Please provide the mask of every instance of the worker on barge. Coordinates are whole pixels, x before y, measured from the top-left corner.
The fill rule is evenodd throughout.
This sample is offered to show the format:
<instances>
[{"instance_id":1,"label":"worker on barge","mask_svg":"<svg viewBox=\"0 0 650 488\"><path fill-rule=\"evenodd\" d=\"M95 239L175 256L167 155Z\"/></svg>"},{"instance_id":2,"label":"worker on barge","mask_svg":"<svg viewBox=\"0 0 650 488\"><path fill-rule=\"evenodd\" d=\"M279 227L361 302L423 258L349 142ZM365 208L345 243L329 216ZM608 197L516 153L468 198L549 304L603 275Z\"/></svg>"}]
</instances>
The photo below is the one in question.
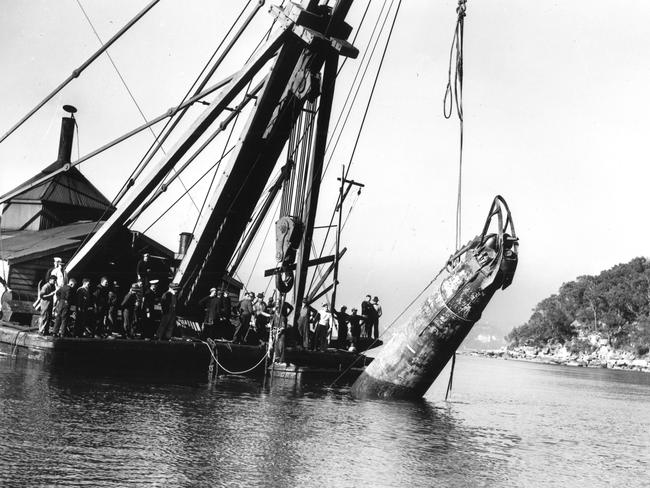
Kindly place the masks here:
<instances>
[{"instance_id":1,"label":"worker on barge","mask_svg":"<svg viewBox=\"0 0 650 488\"><path fill-rule=\"evenodd\" d=\"M176 323L177 292L179 288L178 284L174 283L169 285L169 289L162 295L161 300L162 317L157 332L157 340L170 340L172 336Z\"/></svg>"},{"instance_id":2,"label":"worker on barge","mask_svg":"<svg viewBox=\"0 0 650 488\"><path fill-rule=\"evenodd\" d=\"M218 322L219 318L219 304L221 297L218 295L217 288L214 287L210 289L209 295L203 298L199 301L199 305L203 307L205 312L201 333L203 339L210 338L215 338L215 326Z\"/></svg>"},{"instance_id":3,"label":"worker on barge","mask_svg":"<svg viewBox=\"0 0 650 488\"><path fill-rule=\"evenodd\" d=\"M56 317L54 322L53 335L55 337L66 337L69 333L70 330L71 308L74 301L74 288L76 285L76 280L72 277L68 282L56 290L55 295L57 298L57 303L56 307L57 311Z\"/></svg>"},{"instance_id":4,"label":"worker on barge","mask_svg":"<svg viewBox=\"0 0 650 488\"><path fill-rule=\"evenodd\" d=\"M104 276L100 278L100 282L93 294L94 298L94 314L96 323L95 326L95 334L104 337L107 335L108 325L108 312L109 290L108 278Z\"/></svg>"},{"instance_id":5,"label":"worker on barge","mask_svg":"<svg viewBox=\"0 0 650 488\"><path fill-rule=\"evenodd\" d=\"M155 308L158 301L158 291L157 289L159 281L157 280L150 280L148 289L143 294L143 314L142 321L143 324L142 329L142 337L146 339L152 339L156 337L155 314Z\"/></svg>"},{"instance_id":6,"label":"worker on barge","mask_svg":"<svg viewBox=\"0 0 650 488\"><path fill-rule=\"evenodd\" d=\"M54 297L56 290L56 285L57 279L56 275L50 275L47 282L43 285L39 291L39 299L37 302L40 310L39 325L39 334L44 336L49 334L49 330L51 321Z\"/></svg>"},{"instance_id":7,"label":"worker on barge","mask_svg":"<svg viewBox=\"0 0 650 488\"><path fill-rule=\"evenodd\" d=\"M81 287L77 291L75 296L76 298L75 337L82 337L85 335L92 337L95 332L95 326L93 318L94 308L93 297L90 291L90 280L86 278L83 278Z\"/></svg>"},{"instance_id":8,"label":"worker on barge","mask_svg":"<svg viewBox=\"0 0 650 488\"><path fill-rule=\"evenodd\" d=\"M236 329L232 341L234 343L241 343L246 335L250 326L253 312L253 305L252 301L254 294L249 292L246 292L243 299L239 303L240 314L239 317L239 324Z\"/></svg>"}]
</instances>

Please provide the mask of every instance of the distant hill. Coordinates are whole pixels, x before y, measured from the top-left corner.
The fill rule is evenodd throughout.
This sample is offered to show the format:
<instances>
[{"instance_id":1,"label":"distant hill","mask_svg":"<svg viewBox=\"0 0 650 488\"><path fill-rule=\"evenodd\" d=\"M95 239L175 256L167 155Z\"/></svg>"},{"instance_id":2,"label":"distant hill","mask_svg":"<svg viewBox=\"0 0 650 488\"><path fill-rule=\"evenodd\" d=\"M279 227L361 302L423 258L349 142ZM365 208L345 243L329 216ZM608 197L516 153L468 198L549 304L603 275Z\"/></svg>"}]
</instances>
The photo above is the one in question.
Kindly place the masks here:
<instances>
[{"instance_id":1,"label":"distant hill","mask_svg":"<svg viewBox=\"0 0 650 488\"><path fill-rule=\"evenodd\" d=\"M555 344L567 345L573 350L586 351L605 344L613 348L633 351L639 355L647 354L650 347L650 259L638 257L625 264L620 264L602 272L596 276L580 276L576 280L563 284L557 293L543 300L534 308L533 313L526 323L513 329L506 337L509 346L535 346L542 347Z\"/></svg>"}]
</instances>

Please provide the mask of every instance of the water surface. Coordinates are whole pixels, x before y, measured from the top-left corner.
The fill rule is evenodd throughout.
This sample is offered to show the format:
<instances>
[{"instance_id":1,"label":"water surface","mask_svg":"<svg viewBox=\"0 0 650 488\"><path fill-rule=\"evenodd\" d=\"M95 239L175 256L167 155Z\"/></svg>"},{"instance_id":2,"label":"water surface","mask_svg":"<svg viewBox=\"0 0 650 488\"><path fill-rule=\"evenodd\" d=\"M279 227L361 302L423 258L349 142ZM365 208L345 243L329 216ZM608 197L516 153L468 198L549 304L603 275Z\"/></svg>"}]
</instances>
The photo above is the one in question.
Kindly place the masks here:
<instances>
[{"instance_id":1,"label":"water surface","mask_svg":"<svg viewBox=\"0 0 650 488\"><path fill-rule=\"evenodd\" d=\"M462 356L458 359L451 401L445 403L446 371L421 402L356 401L349 397L349 388L276 382L270 385L246 378L222 378L215 382L163 384L143 379L112 379L53 373L34 363L0 358L0 486L464 486L641 486L648 483L650 468L650 374L566 367Z\"/></svg>"}]
</instances>

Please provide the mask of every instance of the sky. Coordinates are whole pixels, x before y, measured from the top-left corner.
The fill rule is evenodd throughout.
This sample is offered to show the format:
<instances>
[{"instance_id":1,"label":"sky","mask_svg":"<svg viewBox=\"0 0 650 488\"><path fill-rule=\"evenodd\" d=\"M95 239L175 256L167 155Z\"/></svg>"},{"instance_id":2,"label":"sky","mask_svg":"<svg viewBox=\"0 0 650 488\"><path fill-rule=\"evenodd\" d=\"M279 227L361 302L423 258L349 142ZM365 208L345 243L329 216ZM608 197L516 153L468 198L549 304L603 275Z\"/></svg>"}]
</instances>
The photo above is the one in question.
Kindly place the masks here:
<instances>
[{"instance_id":1,"label":"sky","mask_svg":"<svg viewBox=\"0 0 650 488\"><path fill-rule=\"evenodd\" d=\"M462 241L479 234L493 197L501 193L510 205L520 243L520 264L512 287L496 294L481 320L503 331L525 322L536 303L557 290L562 283L646 254L650 230L646 224L648 173L646 135L650 126L650 64L648 60L650 3L639 1L522 2L515 0L468 1L465 25L464 153ZM339 304L357 305L367 293L379 296L384 307L384 326L390 323L436 274L453 251L459 136L457 119L446 120L442 114L449 50L456 18L454 1L411 0L403 2L370 109L348 176L366 185L359 198L349 198L341 241L350 249L341 263ZM202 1L174 2L163 0L108 51L148 119L177 104L245 2L241 1ZM14 2L3 0L0 21L0 93L5 94L0 115L0 133L8 129L100 46L76 0ZM9 190L56 159L62 104L76 105L79 130L73 160L143 122L140 114L104 55L0 146L0 194ZM145 132L79 167L99 189L112 198L152 141L152 134ZM328 224L341 164L348 164L370 84L366 83L322 185L323 204L316 225ZM108 2L80 0L104 42L148 3L123 0ZM207 177L177 206L164 224L151 227L150 234L171 248L176 248L178 234L192 226L209 181ZM213 79L219 79L237 70L270 25L269 5L268 1ZM255 292L267 286L261 270L273 266L272 234L264 245L260 238L239 275ZM362 53L357 60L349 60L340 78L334 113L339 112L382 3L374 0L356 43ZM220 156L223 147L215 143L195 169L182 176L187 187ZM367 2L357 1L347 19L356 29ZM169 204L183 189L176 185L153 212ZM135 226L143 231L155 218L152 212ZM203 107L192 107L187 118L197 117ZM258 265L252 267L259 248ZM323 231L316 231L318 245Z\"/></svg>"}]
</instances>

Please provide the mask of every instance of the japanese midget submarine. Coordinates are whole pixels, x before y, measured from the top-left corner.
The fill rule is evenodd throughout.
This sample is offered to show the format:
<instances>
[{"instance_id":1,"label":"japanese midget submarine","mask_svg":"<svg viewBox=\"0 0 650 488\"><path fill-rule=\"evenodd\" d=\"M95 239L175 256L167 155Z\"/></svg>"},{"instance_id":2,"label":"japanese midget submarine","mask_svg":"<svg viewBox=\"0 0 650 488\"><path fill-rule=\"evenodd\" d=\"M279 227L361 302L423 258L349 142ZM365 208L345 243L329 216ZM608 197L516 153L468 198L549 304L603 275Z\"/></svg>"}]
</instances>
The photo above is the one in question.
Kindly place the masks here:
<instances>
[{"instance_id":1,"label":"japanese midget submarine","mask_svg":"<svg viewBox=\"0 0 650 488\"><path fill-rule=\"evenodd\" d=\"M424 395L452 357L473 326L480 318L483 311L496 291L507 288L512 282L518 261L518 241L509 209L505 200L498 195L493 202L482 232L476 237L450 257L446 265L432 282L434 293L427 298L418 312L406 322L395 328L382 349L353 385L351 392L355 398L419 399ZM496 217L496 232L487 233Z\"/></svg>"}]
</instances>

